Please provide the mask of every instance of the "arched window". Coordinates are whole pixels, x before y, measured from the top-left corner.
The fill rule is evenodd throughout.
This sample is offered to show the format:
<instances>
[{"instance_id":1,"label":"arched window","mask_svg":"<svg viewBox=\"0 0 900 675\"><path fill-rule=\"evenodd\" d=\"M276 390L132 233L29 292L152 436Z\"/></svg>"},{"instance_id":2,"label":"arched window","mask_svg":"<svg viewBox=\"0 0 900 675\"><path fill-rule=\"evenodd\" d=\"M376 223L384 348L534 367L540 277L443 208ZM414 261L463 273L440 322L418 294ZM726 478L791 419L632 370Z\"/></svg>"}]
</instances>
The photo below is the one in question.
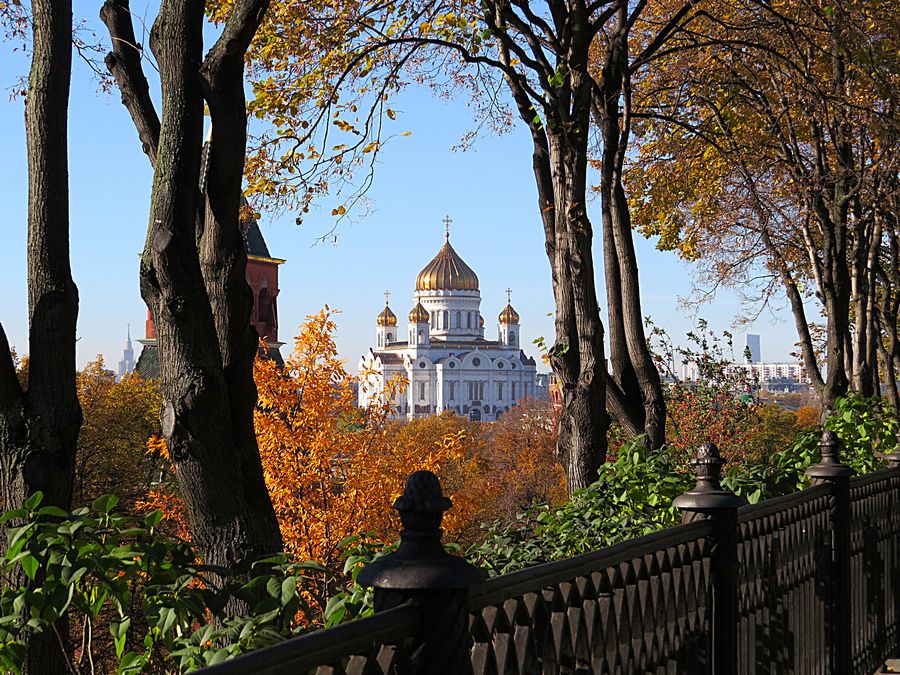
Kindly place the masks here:
<instances>
[{"instance_id":1,"label":"arched window","mask_svg":"<svg viewBox=\"0 0 900 675\"><path fill-rule=\"evenodd\" d=\"M437 322L436 312L432 311L430 314L431 318L431 329L433 330L437 328L436 322Z\"/></svg>"},{"instance_id":2,"label":"arched window","mask_svg":"<svg viewBox=\"0 0 900 675\"><path fill-rule=\"evenodd\" d=\"M424 344L424 331L419 330L418 335L418 344Z\"/></svg>"},{"instance_id":3,"label":"arched window","mask_svg":"<svg viewBox=\"0 0 900 675\"><path fill-rule=\"evenodd\" d=\"M471 329L472 325L472 312L467 312L467 318L466 322L467 324L466 328Z\"/></svg>"},{"instance_id":4,"label":"arched window","mask_svg":"<svg viewBox=\"0 0 900 675\"><path fill-rule=\"evenodd\" d=\"M443 314L443 326L444 330L449 329L449 311L444 309Z\"/></svg>"},{"instance_id":5,"label":"arched window","mask_svg":"<svg viewBox=\"0 0 900 675\"><path fill-rule=\"evenodd\" d=\"M394 340L394 337L392 333L387 333L386 340L386 345Z\"/></svg>"},{"instance_id":6,"label":"arched window","mask_svg":"<svg viewBox=\"0 0 900 675\"><path fill-rule=\"evenodd\" d=\"M509 334L508 340L510 345L515 345L516 343L516 336L514 332L510 331Z\"/></svg>"},{"instance_id":7,"label":"arched window","mask_svg":"<svg viewBox=\"0 0 900 675\"><path fill-rule=\"evenodd\" d=\"M379 334L378 337L378 346L381 347L383 346L383 338L381 334Z\"/></svg>"}]
</instances>

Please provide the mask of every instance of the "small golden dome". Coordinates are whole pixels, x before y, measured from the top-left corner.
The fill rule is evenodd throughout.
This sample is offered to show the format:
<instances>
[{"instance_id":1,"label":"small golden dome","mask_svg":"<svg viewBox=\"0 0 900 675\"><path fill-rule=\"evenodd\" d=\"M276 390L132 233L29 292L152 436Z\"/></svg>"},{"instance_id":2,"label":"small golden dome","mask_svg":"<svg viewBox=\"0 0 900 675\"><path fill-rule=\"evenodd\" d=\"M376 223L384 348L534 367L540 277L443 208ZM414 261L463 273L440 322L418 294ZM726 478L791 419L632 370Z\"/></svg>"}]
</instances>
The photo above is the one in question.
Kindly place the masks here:
<instances>
[{"instance_id":1,"label":"small golden dome","mask_svg":"<svg viewBox=\"0 0 900 675\"><path fill-rule=\"evenodd\" d=\"M386 304L383 310L377 317L377 326L390 326L392 327L397 325L397 318L387 304Z\"/></svg>"},{"instance_id":2,"label":"small golden dome","mask_svg":"<svg viewBox=\"0 0 900 675\"><path fill-rule=\"evenodd\" d=\"M504 325L519 324L520 316L513 308L509 302L498 317L499 323Z\"/></svg>"},{"instance_id":3,"label":"small golden dome","mask_svg":"<svg viewBox=\"0 0 900 675\"><path fill-rule=\"evenodd\" d=\"M484 328L485 323L484 318L483 316L479 315L479 322L480 328Z\"/></svg>"},{"instance_id":4,"label":"small golden dome","mask_svg":"<svg viewBox=\"0 0 900 675\"><path fill-rule=\"evenodd\" d=\"M428 323L430 319L428 311L424 308L420 301L416 305L409 313L409 319L410 323Z\"/></svg>"},{"instance_id":5,"label":"small golden dome","mask_svg":"<svg viewBox=\"0 0 900 675\"><path fill-rule=\"evenodd\" d=\"M479 283L477 276L471 268L463 261L450 244L448 234L447 239L433 260L427 264L416 277L416 291L453 290L459 290L478 291Z\"/></svg>"}]
</instances>

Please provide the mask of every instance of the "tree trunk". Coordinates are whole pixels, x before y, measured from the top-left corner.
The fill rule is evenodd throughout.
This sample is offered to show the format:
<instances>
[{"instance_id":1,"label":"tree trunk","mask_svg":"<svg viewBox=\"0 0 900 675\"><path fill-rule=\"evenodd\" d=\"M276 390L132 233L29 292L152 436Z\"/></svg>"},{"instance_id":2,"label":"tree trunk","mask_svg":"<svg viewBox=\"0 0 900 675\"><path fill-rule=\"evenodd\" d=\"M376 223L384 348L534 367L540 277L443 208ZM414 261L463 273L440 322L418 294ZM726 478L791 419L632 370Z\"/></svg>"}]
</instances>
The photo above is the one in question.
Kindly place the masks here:
<instances>
[{"instance_id":1,"label":"tree trunk","mask_svg":"<svg viewBox=\"0 0 900 675\"><path fill-rule=\"evenodd\" d=\"M151 46L159 64L162 87L163 112L156 160L149 231L141 266L141 292L154 318L159 346L164 404L161 416L162 429L175 465L180 491L186 503L193 536L207 562L246 574L255 560L280 550L282 543L275 515L265 487L251 418L257 397L251 370L256 347L249 321L250 293L244 277L246 258L238 222L241 170L245 136L223 122L221 130L237 135L211 147L212 161L222 158L223 166L213 170L206 209L200 189L203 105L199 68L202 46L203 5L185 0L169 0L163 4L151 34ZM234 599L229 610L245 613L248 608ZM212 99L219 108L230 102Z\"/></svg>"},{"instance_id":2,"label":"tree trunk","mask_svg":"<svg viewBox=\"0 0 900 675\"><path fill-rule=\"evenodd\" d=\"M586 179L586 147L582 153L578 147L588 127L585 119L584 132L569 134L548 134L551 177L554 198L554 240L548 248L553 274L556 309L556 340L550 351L551 364L558 377L562 399L559 427L558 456L565 470L568 492L585 487L597 479L597 471L606 455L609 418L606 409L606 365L603 330L594 284L592 250L592 228L585 209Z\"/></svg>"},{"instance_id":3,"label":"tree trunk","mask_svg":"<svg viewBox=\"0 0 900 675\"><path fill-rule=\"evenodd\" d=\"M25 113L28 160L28 236L29 376L27 390L23 391L16 376L5 334L0 328L0 477L5 508L17 507L27 495L39 490L45 494L43 503L70 508L77 438L82 419L76 391L75 349L78 293L71 275L69 256L69 228L67 142L68 103L71 73L72 9L70 0L35 0L32 5L33 51ZM53 627L54 631L36 636L29 641L25 671L37 675L68 672L65 653L68 648L68 623L64 617Z\"/></svg>"},{"instance_id":4,"label":"tree trunk","mask_svg":"<svg viewBox=\"0 0 900 675\"><path fill-rule=\"evenodd\" d=\"M661 447L665 442L666 413L661 378L647 343L640 300L638 266L633 244L630 212L623 184L622 172L630 136L630 86L627 22L627 7L623 4L618 11L617 28L608 46L607 57L593 105L602 137L601 191L604 235L604 252L610 333L610 354L613 376L625 398L623 413L628 416L628 426L642 428L648 447Z\"/></svg>"}]
</instances>

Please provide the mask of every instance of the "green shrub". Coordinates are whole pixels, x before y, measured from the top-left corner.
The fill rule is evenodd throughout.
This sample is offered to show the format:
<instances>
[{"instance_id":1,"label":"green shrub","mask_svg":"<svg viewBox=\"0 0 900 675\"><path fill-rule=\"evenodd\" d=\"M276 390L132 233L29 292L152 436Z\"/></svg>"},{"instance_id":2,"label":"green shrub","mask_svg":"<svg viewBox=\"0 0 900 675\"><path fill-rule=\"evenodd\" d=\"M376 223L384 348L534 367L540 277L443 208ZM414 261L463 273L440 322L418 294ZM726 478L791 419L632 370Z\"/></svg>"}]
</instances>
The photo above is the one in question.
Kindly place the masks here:
<instances>
[{"instance_id":1,"label":"green shrub","mask_svg":"<svg viewBox=\"0 0 900 675\"><path fill-rule=\"evenodd\" d=\"M510 522L494 522L487 527L483 541L468 550L469 560L488 569L491 574L502 574L543 562L565 558L678 524L682 515L671 505L672 499L691 487L693 481L689 475L677 472L666 449L648 450L640 437L624 444L615 460L603 464L599 471L599 480L588 487L575 493L569 501L560 505L536 504L524 509Z\"/></svg>"},{"instance_id":2,"label":"green shrub","mask_svg":"<svg viewBox=\"0 0 900 675\"><path fill-rule=\"evenodd\" d=\"M41 506L42 496L39 492L28 499L22 508L5 513L1 521L17 525L8 529L9 547L0 569L7 578L23 578L22 583L8 585L0 591L0 670L16 673L21 670L28 636L55 629L54 622L68 614L72 625L85 625L87 642L80 657L93 658L92 632L107 626L114 646L115 666L120 673L138 673L147 666L165 664L166 672L183 672L222 661L256 648L277 642L299 631L297 616L308 609L301 593L306 575L329 573L314 563L288 564L282 556L260 561L257 575L250 580L231 578L226 570L198 563L195 551L185 542L167 537L156 529L163 516L157 511L140 518L114 512L118 499L110 495L95 500L91 506L68 513L54 506ZM229 616L224 608L231 597L242 599L253 608L248 616ZM135 604L141 607L139 615L134 612Z\"/></svg>"}]
</instances>

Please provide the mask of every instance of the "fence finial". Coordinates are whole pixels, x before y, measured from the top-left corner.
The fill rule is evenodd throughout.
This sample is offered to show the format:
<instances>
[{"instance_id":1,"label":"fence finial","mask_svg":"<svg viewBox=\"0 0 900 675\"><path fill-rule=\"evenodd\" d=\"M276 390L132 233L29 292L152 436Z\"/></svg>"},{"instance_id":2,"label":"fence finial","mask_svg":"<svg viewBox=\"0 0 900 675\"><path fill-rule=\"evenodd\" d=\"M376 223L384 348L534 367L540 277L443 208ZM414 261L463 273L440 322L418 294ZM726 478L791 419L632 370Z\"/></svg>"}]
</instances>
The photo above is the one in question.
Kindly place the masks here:
<instances>
[{"instance_id":1,"label":"fence finial","mask_svg":"<svg viewBox=\"0 0 900 675\"><path fill-rule=\"evenodd\" d=\"M823 430L819 446L820 450L820 461L806 469L805 475L813 479L814 483L825 480L848 477L853 474L853 470L848 466L841 463L841 444L836 432L829 430Z\"/></svg>"},{"instance_id":2,"label":"fence finial","mask_svg":"<svg viewBox=\"0 0 900 675\"><path fill-rule=\"evenodd\" d=\"M360 572L357 579L360 584L374 587L375 611L379 612L406 603L414 603L421 611L422 627L409 646L413 675L455 675L466 671L471 643L468 627L468 589L487 577L486 572L460 557L448 554L442 546L440 525L444 512L452 506L451 500L444 496L438 478L429 471L416 471L407 479L404 491L392 506L399 512L403 528L400 545L396 552L367 564Z\"/></svg>"},{"instance_id":3,"label":"fence finial","mask_svg":"<svg viewBox=\"0 0 900 675\"><path fill-rule=\"evenodd\" d=\"M710 509L731 508L738 506L744 502L732 492L723 488L721 484L721 474L722 466L727 462L721 457L718 447L713 443L704 443L698 448L697 455L690 462L694 466L697 480L693 489L679 496L673 501L673 505L687 512L702 512Z\"/></svg>"},{"instance_id":4,"label":"fence finial","mask_svg":"<svg viewBox=\"0 0 900 675\"><path fill-rule=\"evenodd\" d=\"M687 523L706 518L712 523L710 569L712 590L711 643L711 673L734 673L737 660L737 608L738 602L737 511L743 500L732 492L721 485L721 471L725 461L714 443L705 443L698 448L697 455L691 462L695 469L697 481L694 488L676 497L672 504L683 511L683 522Z\"/></svg>"}]
</instances>

